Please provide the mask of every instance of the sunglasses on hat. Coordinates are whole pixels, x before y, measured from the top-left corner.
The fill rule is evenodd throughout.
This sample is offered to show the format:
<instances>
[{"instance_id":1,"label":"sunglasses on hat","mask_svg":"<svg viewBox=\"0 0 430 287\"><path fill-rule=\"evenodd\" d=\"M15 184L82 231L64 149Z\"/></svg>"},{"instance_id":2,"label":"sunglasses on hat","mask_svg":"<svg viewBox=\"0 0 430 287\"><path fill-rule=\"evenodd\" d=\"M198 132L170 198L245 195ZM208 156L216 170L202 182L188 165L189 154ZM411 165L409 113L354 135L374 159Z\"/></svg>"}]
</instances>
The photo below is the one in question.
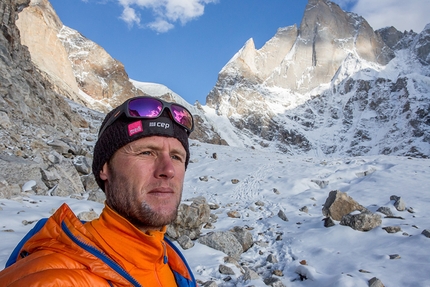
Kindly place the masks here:
<instances>
[{"instance_id":1,"label":"sunglasses on hat","mask_svg":"<svg viewBox=\"0 0 430 287\"><path fill-rule=\"evenodd\" d=\"M101 129L98 136L100 137L106 129L108 127L114 123L123 113L129 118L140 119L152 119L157 118L161 115L165 108L169 110L173 120L179 125L185 128L188 135L194 130L194 123L192 115L186 108L179 104L166 102L160 99L149 97L137 97L129 99L120 106L115 111L106 122Z\"/></svg>"}]
</instances>

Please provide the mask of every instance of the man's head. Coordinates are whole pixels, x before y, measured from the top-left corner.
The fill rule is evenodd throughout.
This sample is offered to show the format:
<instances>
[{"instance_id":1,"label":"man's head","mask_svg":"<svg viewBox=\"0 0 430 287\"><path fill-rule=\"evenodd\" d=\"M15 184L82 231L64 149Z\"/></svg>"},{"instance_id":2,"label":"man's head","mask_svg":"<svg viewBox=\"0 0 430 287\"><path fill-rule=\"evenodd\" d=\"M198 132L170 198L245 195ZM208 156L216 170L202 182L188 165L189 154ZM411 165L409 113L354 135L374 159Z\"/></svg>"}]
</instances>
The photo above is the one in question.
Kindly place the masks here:
<instances>
[{"instance_id":1,"label":"man's head","mask_svg":"<svg viewBox=\"0 0 430 287\"><path fill-rule=\"evenodd\" d=\"M94 149L93 172L97 182L102 190L105 191L108 205L137 226L144 226L161 224L165 225L174 219L172 213L167 216L162 215L172 209L177 209L180 200L185 170L190 157L189 152L188 137L193 128L193 120L190 112L180 105L169 103L148 97L138 97L128 100L108 114L102 124L97 142ZM143 221L143 216L147 219L152 217L152 223ZM175 208L170 207L176 204Z\"/></svg>"},{"instance_id":2,"label":"man's head","mask_svg":"<svg viewBox=\"0 0 430 287\"><path fill-rule=\"evenodd\" d=\"M150 97L136 97L128 100L107 114L100 128L99 136L94 149L92 169L97 183L102 190L105 191L104 182L100 178L99 174L103 166L113 155L117 150L131 142L144 137L155 136L173 137L180 141L187 153L185 165L187 167L190 155L189 152L188 135L192 132L194 125L191 113L183 107L179 105L162 101L162 100ZM181 121L181 125L177 123Z\"/></svg>"}]
</instances>

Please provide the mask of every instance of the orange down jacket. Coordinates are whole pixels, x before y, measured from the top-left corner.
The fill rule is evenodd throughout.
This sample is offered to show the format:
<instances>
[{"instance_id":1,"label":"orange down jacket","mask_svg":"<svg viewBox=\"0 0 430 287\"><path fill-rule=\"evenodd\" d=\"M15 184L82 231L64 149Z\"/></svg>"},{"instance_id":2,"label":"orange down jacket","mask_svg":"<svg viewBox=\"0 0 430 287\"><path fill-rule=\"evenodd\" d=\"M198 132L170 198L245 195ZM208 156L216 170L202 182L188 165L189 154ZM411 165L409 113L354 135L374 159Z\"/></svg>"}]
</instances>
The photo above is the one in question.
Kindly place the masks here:
<instances>
[{"instance_id":1,"label":"orange down jacket","mask_svg":"<svg viewBox=\"0 0 430 287\"><path fill-rule=\"evenodd\" d=\"M181 286L193 287L198 286L185 260L176 247L164 238L165 228L161 231L156 231L149 234L141 232L125 219L106 206L98 219L83 224L74 214L67 205L63 204L52 216L38 226L36 232L29 239L24 238L12 255L7 264L7 268L0 272L0 286L27 286L152 286Z\"/></svg>"}]
</instances>

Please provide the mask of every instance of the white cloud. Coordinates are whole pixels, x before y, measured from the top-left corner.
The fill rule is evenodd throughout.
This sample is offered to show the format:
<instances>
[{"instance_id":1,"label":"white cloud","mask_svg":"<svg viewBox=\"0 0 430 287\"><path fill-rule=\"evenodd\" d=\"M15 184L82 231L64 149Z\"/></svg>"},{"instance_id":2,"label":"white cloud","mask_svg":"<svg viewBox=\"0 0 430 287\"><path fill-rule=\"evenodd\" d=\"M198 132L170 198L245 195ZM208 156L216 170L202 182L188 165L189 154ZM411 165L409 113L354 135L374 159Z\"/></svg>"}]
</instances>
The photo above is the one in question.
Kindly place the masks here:
<instances>
[{"instance_id":1,"label":"white cloud","mask_svg":"<svg viewBox=\"0 0 430 287\"><path fill-rule=\"evenodd\" d=\"M147 25L149 28L160 33L163 33L168 31L174 27L174 25L162 19L158 19L155 21L147 24Z\"/></svg>"},{"instance_id":2,"label":"white cloud","mask_svg":"<svg viewBox=\"0 0 430 287\"><path fill-rule=\"evenodd\" d=\"M347 4L352 4L352 7L349 5L351 11L365 18L375 30L381 28L389 26L393 26L401 31L413 29L416 32L421 32L426 25L430 22L429 10L430 6L430 0L408 0L410 1L401 0L335 0L341 7L345 8Z\"/></svg>"},{"instance_id":3,"label":"white cloud","mask_svg":"<svg viewBox=\"0 0 430 287\"><path fill-rule=\"evenodd\" d=\"M132 26L135 24L139 25L140 23L140 17L133 8L129 7L124 7L124 9L122 15L119 17L124 21L130 26Z\"/></svg>"},{"instance_id":4,"label":"white cloud","mask_svg":"<svg viewBox=\"0 0 430 287\"><path fill-rule=\"evenodd\" d=\"M148 23L142 25L161 33L166 32L174 27L174 22L179 22L183 25L192 20L204 14L204 9L206 4L219 2L217 0L118 0L119 3L124 9L121 19L130 25L139 25L143 21L135 9L148 9L152 10L155 20L153 21L144 21Z\"/></svg>"}]
</instances>

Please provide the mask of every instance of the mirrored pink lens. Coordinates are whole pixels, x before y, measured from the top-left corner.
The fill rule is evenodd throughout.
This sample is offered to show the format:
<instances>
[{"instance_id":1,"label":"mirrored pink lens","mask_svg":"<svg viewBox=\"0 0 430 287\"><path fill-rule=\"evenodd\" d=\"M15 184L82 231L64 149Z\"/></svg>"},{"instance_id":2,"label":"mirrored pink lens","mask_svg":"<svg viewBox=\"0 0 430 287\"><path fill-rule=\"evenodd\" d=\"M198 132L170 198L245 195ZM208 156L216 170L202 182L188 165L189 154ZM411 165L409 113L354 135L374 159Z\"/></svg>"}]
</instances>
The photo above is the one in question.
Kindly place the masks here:
<instances>
[{"instance_id":1,"label":"mirrored pink lens","mask_svg":"<svg viewBox=\"0 0 430 287\"><path fill-rule=\"evenodd\" d=\"M172 104L170 108L173 116L176 122L177 122L184 126L190 130L192 130L193 124L192 119L192 115L184 108L180 106L173 104Z\"/></svg>"},{"instance_id":2,"label":"mirrored pink lens","mask_svg":"<svg viewBox=\"0 0 430 287\"><path fill-rule=\"evenodd\" d=\"M155 99L147 98L139 98L133 100L128 103L128 107L130 116L143 117L151 118L155 118L159 116L162 110L163 106L161 102Z\"/></svg>"}]
</instances>

